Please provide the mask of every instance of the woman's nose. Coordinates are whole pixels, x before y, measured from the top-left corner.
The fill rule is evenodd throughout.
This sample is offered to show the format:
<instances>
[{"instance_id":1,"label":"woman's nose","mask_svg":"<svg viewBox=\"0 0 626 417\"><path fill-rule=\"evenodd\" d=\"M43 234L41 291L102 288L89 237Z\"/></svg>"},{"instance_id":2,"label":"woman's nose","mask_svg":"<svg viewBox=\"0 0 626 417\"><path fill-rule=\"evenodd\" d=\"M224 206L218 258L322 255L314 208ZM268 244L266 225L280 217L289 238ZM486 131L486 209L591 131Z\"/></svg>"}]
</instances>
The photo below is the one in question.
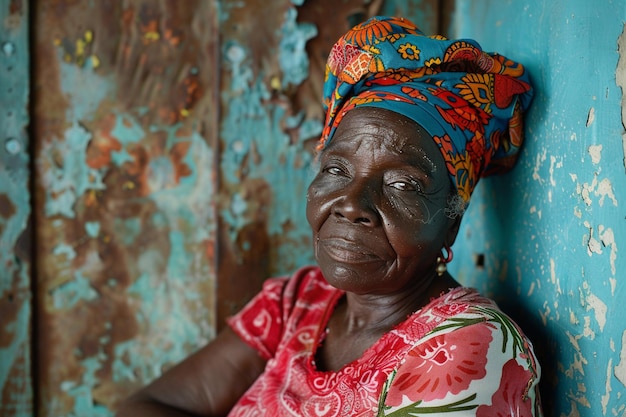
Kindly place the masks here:
<instances>
[{"instance_id":1,"label":"woman's nose","mask_svg":"<svg viewBox=\"0 0 626 417\"><path fill-rule=\"evenodd\" d=\"M376 194L371 184L364 182L357 182L355 181L344 188L342 197L337 200L333 206L332 213L336 217L344 219L353 223L359 223L369 226L376 226L379 222L379 218L376 209L375 198Z\"/></svg>"}]
</instances>

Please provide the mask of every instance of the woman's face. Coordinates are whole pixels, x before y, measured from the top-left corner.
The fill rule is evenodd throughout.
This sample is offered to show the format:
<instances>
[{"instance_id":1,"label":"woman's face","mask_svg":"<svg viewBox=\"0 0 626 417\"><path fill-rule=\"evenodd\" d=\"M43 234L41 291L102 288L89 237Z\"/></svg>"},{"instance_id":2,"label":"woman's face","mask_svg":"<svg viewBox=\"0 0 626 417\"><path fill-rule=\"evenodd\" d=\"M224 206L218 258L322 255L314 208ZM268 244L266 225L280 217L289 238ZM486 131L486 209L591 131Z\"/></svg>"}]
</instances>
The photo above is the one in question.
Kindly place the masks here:
<instances>
[{"instance_id":1,"label":"woman's face","mask_svg":"<svg viewBox=\"0 0 626 417\"><path fill-rule=\"evenodd\" d=\"M307 198L307 218L313 233L315 256L326 279L335 287L359 294L385 294L408 290L423 284L423 279L432 279L435 273L436 258L444 244L453 244L459 221L451 220L444 213L451 186L444 160L432 138L413 121L392 111L368 107L352 109L340 123L331 142L320 155L320 169L309 188Z\"/></svg>"}]
</instances>

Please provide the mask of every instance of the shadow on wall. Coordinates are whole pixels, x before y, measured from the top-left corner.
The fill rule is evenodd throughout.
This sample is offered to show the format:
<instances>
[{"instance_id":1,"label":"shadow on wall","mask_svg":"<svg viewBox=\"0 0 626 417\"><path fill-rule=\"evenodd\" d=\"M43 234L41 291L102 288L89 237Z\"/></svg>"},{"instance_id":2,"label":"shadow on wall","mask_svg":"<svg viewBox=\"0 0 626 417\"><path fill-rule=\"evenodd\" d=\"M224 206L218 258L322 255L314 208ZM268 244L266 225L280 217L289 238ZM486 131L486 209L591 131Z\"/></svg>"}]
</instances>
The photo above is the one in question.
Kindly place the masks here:
<instances>
[{"instance_id":1,"label":"shadow on wall","mask_svg":"<svg viewBox=\"0 0 626 417\"><path fill-rule=\"evenodd\" d=\"M489 194L497 197L491 201L493 213L497 218L496 223L503 227L498 233L497 240L502 260L494 270L493 281L490 286L493 298L506 314L512 317L531 341L541 368L540 392L545 417L556 416L557 401L555 394L558 385L559 341L563 336L551 332L533 301L530 292L525 293L522 286L534 280L535 271L531 261L527 261L525 252L520 252L519 239L524 240L527 232L527 214L522 213L524 205L518 201L525 197L518 191L524 187L519 185L520 179L515 177L522 177L528 173L526 169L517 169L501 177L494 178L485 184L493 188ZM536 263L542 263L541 259L537 259Z\"/></svg>"},{"instance_id":2,"label":"shadow on wall","mask_svg":"<svg viewBox=\"0 0 626 417\"><path fill-rule=\"evenodd\" d=\"M537 312L532 310L528 305L518 298L509 296L517 293L515 286L508 280L502 286L501 294L506 294L503 300L497 299L496 300L502 309L515 320L529 338L533 344L534 350L541 367L541 374L540 391L544 413L544 417L550 417L554 416L555 401L554 395L558 381L557 369L556 365L558 362L558 345L557 338L550 334Z\"/></svg>"}]
</instances>

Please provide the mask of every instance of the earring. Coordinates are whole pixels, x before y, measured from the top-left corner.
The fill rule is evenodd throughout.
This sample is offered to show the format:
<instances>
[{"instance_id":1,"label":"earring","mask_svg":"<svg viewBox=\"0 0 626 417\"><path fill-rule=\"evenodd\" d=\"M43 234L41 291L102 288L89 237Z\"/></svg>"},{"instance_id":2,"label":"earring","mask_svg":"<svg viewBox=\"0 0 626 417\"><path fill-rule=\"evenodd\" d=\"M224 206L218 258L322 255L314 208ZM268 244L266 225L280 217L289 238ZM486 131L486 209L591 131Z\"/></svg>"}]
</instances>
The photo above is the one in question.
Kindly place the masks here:
<instances>
[{"instance_id":1,"label":"earring","mask_svg":"<svg viewBox=\"0 0 626 417\"><path fill-rule=\"evenodd\" d=\"M451 262L453 258L453 253L451 248L446 245L445 244L443 249L442 247L442 251L440 255L440 256L437 257L437 261L436 272L438 276L442 276L447 270L447 263ZM447 253L447 255L444 259L443 250L444 248Z\"/></svg>"}]
</instances>

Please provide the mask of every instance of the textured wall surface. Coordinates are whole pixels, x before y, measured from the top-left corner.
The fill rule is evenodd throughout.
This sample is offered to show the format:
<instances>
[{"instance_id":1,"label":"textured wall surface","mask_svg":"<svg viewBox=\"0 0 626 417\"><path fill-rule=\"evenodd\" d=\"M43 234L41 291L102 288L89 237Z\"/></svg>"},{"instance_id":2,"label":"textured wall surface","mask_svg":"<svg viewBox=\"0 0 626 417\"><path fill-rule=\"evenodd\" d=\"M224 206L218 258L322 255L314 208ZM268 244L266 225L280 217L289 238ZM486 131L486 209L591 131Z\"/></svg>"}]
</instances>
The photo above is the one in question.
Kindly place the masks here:
<instances>
[{"instance_id":1,"label":"textured wall surface","mask_svg":"<svg viewBox=\"0 0 626 417\"><path fill-rule=\"evenodd\" d=\"M527 120L527 141L517 168L507 176L483 181L466 217L455 250L455 271L462 280L494 296L502 306L519 320L531 336L539 353L544 375L543 393L547 416L626 416L626 330L624 308L626 301L626 229L625 102L623 90L626 86L626 1L475 1L458 1L452 32L480 40L486 50L494 50L523 62L531 72L537 93Z\"/></svg>"},{"instance_id":2,"label":"textured wall surface","mask_svg":"<svg viewBox=\"0 0 626 417\"><path fill-rule=\"evenodd\" d=\"M35 13L33 137L35 141L35 179L37 324L39 416L109 416L114 403L211 338L215 332L214 294L215 290L215 166L218 120L217 16L214 1L157 2L139 1L37 1Z\"/></svg>"},{"instance_id":3,"label":"textured wall surface","mask_svg":"<svg viewBox=\"0 0 626 417\"><path fill-rule=\"evenodd\" d=\"M2 1L0 5L0 415L30 416L33 409L31 333L32 303L31 285L32 261L30 254L30 234L29 221L31 210L29 188L30 175L28 147L29 141L27 136L29 95L28 3L20 1Z\"/></svg>"}]
</instances>

